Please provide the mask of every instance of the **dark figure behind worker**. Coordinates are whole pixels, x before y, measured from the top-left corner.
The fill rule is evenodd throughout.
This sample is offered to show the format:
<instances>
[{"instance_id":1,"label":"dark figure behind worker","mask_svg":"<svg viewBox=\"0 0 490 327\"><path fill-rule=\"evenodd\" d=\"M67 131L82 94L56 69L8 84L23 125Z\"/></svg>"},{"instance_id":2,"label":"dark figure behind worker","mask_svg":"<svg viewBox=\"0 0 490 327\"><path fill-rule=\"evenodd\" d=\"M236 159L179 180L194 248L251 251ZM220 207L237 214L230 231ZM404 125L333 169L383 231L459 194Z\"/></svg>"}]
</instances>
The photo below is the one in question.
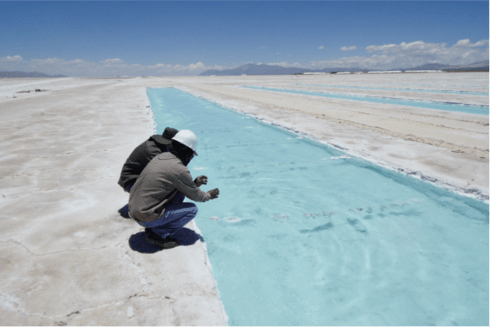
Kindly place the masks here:
<instances>
[{"instance_id":1,"label":"dark figure behind worker","mask_svg":"<svg viewBox=\"0 0 490 327\"><path fill-rule=\"evenodd\" d=\"M173 237L176 232L195 217L197 213L197 206L193 203L183 203L185 197L198 202L204 202L218 197L220 191L216 188L208 192L202 191L199 186L207 184L207 176L200 176L193 180L187 166L193 157L196 156L197 138L193 132L188 130L182 130L173 137L170 152L162 153L153 158L143 171L131 189L129 203L129 216L146 229L148 243L167 249L180 245Z\"/></svg>"},{"instance_id":2,"label":"dark figure behind worker","mask_svg":"<svg viewBox=\"0 0 490 327\"><path fill-rule=\"evenodd\" d=\"M166 127L162 135L154 135L134 149L123 166L118 184L124 189L124 191L129 193L136 180L147 165L154 157L163 152L169 152L171 145L171 140L178 132L178 130L173 128ZM128 205L126 205L118 211L122 217L129 218L128 211Z\"/></svg>"}]
</instances>

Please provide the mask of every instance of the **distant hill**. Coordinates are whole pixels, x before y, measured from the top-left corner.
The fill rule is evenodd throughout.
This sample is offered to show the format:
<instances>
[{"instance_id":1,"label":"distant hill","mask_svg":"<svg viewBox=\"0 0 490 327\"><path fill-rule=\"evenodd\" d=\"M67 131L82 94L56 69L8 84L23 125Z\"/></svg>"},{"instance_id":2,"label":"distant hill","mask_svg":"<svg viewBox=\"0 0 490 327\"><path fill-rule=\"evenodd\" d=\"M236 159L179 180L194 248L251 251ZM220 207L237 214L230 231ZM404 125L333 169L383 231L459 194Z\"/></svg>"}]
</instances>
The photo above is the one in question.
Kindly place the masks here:
<instances>
[{"instance_id":1,"label":"distant hill","mask_svg":"<svg viewBox=\"0 0 490 327\"><path fill-rule=\"evenodd\" d=\"M208 70L200 74L199 76L209 76L214 75L218 76L249 75L283 75L300 74L316 72L330 73L337 72L364 72L373 71L373 69L347 68L326 68L319 70L313 70L305 68L281 67L283 66L260 64L262 65L251 64L247 64L232 69L216 70ZM436 63L432 63L406 69L390 69L384 71L400 71L423 70L433 70L456 71L489 71L489 61L485 60L468 65L460 66L453 66Z\"/></svg>"},{"instance_id":2,"label":"distant hill","mask_svg":"<svg viewBox=\"0 0 490 327\"><path fill-rule=\"evenodd\" d=\"M313 70L305 68L284 67L275 65L269 65L263 64L259 65L253 64L246 64L235 68L220 70L208 70L200 74L199 76L209 76L214 75L219 76L242 75L281 75L302 74L306 72L323 72L328 73L332 72L359 71L364 71L358 68L327 68L320 70Z\"/></svg>"},{"instance_id":3,"label":"distant hill","mask_svg":"<svg viewBox=\"0 0 490 327\"><path fill-rule=\"evenodd\" d=\"M230 69L218 70L208 70L200 74L199 76L206 76L215 75L219 76L240 75L276 75L293 74L297 74L311 71L312 70L301 68L289 68L273 65L267 65L245 64L245 65Z\"/></svg>"},{"instance_id":4,"label":"distant hill","mask_svg":"<svg viewBox=\"0 0 490 327\"><path fill-rule=\"evenodd\" d=\"M12 71L0 71L0 78L51 78L66 77L68 76L60 75L49 75L42 73L36 72L32 72Z\"/></svg>"},{"instance_id":5,"label":"distant hill","mask_svg":"<svg viewBox=\"0 0 490 327\"><path fill-rule=\"evenodd\" d=\"M416 70L432 70L455 71L489 71L489 60L485 60L466 65L457 66L451 65L445 65L436 63L432 63L419 66L413 68L405 69L405 71Z\"/></svg>"},{"instance_id":6,"label":"distant hill","mask_svg":"<svg viewBox=\"0 0 490 327\"><path fill-rule=\"evenodd\" d=\"M442 69L445 71L489 71L489 60L484 60L467 65L459 66L452 66Z\"/></svg>"},{"instance_id":7,"label":"distant hill","mask_svg":"<svg viewBox=\"0 0 490 327\"><path fill-rule=\"evenodd\" d=\"M447 65L435 63L429 63L431 64L426 64L419 66L407 69L403 69L406 70L443 70L441 69L452 67L449 65Z\"/></svg>"}]
</instances>

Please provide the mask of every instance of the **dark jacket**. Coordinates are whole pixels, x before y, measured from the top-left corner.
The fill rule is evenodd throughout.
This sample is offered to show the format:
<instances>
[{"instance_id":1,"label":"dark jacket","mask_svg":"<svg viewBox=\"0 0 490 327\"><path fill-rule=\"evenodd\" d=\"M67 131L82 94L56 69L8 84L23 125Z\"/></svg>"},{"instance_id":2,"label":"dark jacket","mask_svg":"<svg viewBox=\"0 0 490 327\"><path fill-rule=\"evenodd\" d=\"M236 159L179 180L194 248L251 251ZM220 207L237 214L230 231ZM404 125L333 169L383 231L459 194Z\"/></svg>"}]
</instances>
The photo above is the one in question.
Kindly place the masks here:
<instances>
[{"instance_id":1,"label":"dark jacket","mask_svg":"<svg viewBox=\"0 0 490 327\"><path fill-rule=\"evenodd\" d=\"M164 215L166 206L170 203L177 192L180 192L188 198L194 201L203 202L210 200L211 196L208 192L204 192L195 184L189 171L179 158L169 152L158 154L149 164L148 164L132 187L128 204L130 216L138 221L145 222L153 221L160 218Z\"/></svg>"},{"instance_id":2,"label":"dark jacket","mask_svg":"<svg viewBox=\"0 0 490 327\"><path fill-rule=\"evenodd\" d=\"M134 149L123 166L118 184L124 188L128 182L135 182L146 166L155 156L163 152L167 152L168 148L167 141L160 135L154 135Z\"/></svg>"}]
</instances>

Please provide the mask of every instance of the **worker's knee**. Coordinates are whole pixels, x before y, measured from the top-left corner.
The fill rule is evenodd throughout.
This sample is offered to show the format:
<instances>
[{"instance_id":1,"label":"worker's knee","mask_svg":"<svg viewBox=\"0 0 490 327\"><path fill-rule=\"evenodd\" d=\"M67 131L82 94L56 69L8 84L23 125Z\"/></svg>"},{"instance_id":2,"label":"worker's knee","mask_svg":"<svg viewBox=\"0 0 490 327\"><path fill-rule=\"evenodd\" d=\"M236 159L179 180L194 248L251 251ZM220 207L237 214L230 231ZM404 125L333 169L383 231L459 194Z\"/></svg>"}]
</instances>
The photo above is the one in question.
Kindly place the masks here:
<instances>
[{"instance_id":1,"label":"worker's knee","mask_svg":"<svg viewBox=\"0 0 490 327\"><path fill-rule=\"evenodd\" d=\"M190 210L192 210L191 212L195 215L197 214L198 210L198 208L196 204L192 203L190 204L193 206L190 206Z\"/></svg>"},{"instance_id":2,"label":"worker's knee","mask_svg":"<svg viewBox=\"0 0 490 327\"><path fill-rule=\"evenodd\" d=\"M186 215L190 215L194 216L197 214L198 210L198 209L195 203L188 202L180 205L181 206L180 208L185 210L186 214Z\"/></svg>"}]
</instances>

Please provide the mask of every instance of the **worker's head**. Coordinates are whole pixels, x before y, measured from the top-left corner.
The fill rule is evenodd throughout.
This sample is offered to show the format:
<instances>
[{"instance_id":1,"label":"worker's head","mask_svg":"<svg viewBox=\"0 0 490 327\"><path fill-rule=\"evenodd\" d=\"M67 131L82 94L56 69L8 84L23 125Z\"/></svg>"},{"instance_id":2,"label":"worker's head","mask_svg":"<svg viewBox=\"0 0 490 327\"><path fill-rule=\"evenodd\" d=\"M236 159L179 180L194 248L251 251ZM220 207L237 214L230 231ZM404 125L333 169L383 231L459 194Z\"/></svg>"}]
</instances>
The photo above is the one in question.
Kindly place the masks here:
<instances>
[{"instance_id":1,"label":"worker's head","mask_svg":"<svg viewBox=\"0 0 490 327\"><path fill-rule=\"evenodd\" d=\"M169 144L171 143L171 139L178 133L178 130L170 127L166 127L162 135L165 144Z\"/></svg>"},{"instance_id":2,"label":"worker's head","mask_svg":"<svg viewBox=\"0 0 490 327\"><path fill-rule=\"evenodd\" d=\"M175 153L182 161L186 166L194 156L197 156L197 151L196 153L197 145L197 137L192 131L188 130L180 130L172 139L172 147Z\"/></svg>"}]
</instances>

